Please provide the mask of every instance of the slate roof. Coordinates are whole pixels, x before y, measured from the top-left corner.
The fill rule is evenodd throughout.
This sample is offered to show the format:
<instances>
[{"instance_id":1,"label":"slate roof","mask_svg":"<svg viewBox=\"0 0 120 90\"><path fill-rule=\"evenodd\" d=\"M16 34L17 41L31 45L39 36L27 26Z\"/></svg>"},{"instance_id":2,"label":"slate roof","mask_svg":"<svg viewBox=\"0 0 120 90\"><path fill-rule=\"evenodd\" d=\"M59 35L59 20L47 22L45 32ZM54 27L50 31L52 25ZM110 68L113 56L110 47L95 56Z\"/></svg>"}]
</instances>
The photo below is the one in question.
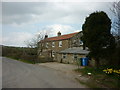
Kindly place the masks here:
<instances>
[{"instance_id":1,"label":"slate roof","mask_svg":"<svg viewBox=\"0 0 120 90\"><path fill-rule=\"evenodd\" d=\"M64 53L77 54L83 54L84 55L89 53L89 51L81 49L80 47L72 47L74 48L69 48L59 52L60 53Z\"/></svg>"},{"instance_id":2,"label":"slate roof","mask_svg":"<svg viewBox=\"0 0 120 90\"><path fill-rule=\"evenodd\" d=\"M41 41L54 41L61 40L65 40L71 38L76 34L80 32L74 32L76 33L72 33L59 36L47 38Z\"/></svg>"}]
</instances>

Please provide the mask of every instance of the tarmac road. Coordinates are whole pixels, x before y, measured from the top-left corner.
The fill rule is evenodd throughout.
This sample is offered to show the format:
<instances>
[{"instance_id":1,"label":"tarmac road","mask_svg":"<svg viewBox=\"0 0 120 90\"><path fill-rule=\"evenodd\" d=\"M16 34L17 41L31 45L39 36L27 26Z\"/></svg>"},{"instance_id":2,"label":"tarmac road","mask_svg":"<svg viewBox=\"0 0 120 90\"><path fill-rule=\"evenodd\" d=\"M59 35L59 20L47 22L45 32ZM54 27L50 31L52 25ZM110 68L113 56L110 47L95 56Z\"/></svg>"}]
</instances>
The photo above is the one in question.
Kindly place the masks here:
<instances>
[{"instance_id":1,"label":"tarmac road","mask_svg":"<svg viewBox=\"0 0 120 90\"><path fill-rule=\"evenodd\" d=\"M76 81L73 76L73 78L71 78L72 76L56 70L51 68L46 67L38 65L34 65L25 63L18 61L3 57L2 60L2 88L86 88L86 86L82 85L77 81Z\"/></svg>"}]
</instances>

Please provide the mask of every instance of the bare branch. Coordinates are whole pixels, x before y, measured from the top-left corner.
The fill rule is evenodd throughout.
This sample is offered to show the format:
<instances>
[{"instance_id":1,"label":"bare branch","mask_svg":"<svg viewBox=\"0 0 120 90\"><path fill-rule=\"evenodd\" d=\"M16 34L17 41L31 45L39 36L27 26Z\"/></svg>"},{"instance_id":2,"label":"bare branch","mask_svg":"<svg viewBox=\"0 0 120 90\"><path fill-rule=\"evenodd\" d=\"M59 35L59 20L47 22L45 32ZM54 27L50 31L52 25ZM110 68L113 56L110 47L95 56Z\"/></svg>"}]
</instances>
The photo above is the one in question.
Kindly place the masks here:
<instances>
[{"instance_id":1,"label":"bare branch","mask_svg":"<svg viewBox=\"0 0 120 90\"><path fill-rule=\"evenodd\" d=\"M114 23L113 24L113 28L114 28L117 33L118 31L118 35L120 35L120 1L118 2L113 2L112 6L113 7L109 9L113 12L113 13L115 17Z\"/></svg>"},{"instance_id":2,"label":"bare branch","mask_svg":"<svg viewBox=\"0 0 120 90\"><path fill-rule=\"evenodd\" d=\"M43 40L43 35L40 33L38 34L30 40L26 41L25 40L25 45L26 43L27 47L31 48L35 48L38 47L38 42L42 40Z\"/></svg>"}]
</instances>

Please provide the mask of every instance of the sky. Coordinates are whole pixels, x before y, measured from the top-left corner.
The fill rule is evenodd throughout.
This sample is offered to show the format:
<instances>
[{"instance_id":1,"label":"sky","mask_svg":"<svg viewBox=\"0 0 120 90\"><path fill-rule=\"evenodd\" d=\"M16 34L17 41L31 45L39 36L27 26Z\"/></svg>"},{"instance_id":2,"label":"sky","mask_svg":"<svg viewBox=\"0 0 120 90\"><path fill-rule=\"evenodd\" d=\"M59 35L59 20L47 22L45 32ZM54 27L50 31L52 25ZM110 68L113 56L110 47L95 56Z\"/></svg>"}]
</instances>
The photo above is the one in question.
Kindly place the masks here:
<instances>
[{"instance_id":1,"label":"sky","mask_svg":"<svg viewBox=\"0 0 120 90\"><path fill-rule=\"evenodd\" d=\"M43 35L47 34L49 38L50 37L57 36L57 32L60 31L62 35L65 34L67 34L77 32L82 30L82 25L84 24L85 18L89 16L89 14L90 14L96 11L102 11L106 12L111 20L113 20L114 16L112 14L110 10L112 3L110 2L67 2L61 1L63 2L2 2L0 3L0 7L2 7L2 21L0 18L0 28L2 28L2 35L2 39L0 40L0 44L8 46L26 47L26 43L25 42L35 37L40 33Z\"/></svg>"}]
</instances>

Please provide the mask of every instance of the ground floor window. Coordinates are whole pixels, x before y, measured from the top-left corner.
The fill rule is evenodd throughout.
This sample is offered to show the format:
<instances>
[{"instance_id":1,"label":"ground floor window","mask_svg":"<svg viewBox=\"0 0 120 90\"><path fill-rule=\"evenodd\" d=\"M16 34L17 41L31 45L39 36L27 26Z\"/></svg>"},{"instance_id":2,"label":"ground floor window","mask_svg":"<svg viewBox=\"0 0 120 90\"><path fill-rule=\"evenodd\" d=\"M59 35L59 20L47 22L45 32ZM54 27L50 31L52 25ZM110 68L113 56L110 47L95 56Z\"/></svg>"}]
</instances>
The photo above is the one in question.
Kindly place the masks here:
<instances>
[{"instance_id":1,"label":"ground floor window","mask_svg":"<svg viewBox=\"0 0 120 90\"><path fill-rule=\"evenodd\" d=\"M46 43L46 48L48 48L48 43Z\"/></svg>"},{"instance_id":2,"label":"ground floor window","mask_svg":"<svg viewBox=\"0 0 120 90\"><path fill-rule=\"evenodd\" d=\"M67 58L67 54L65 53L63 54L62 55L63 60L64 59Z\"/></svg>"},{"instance_id":3,"label":"ground floor window","mask_svg":"<svg viewBox=\"0 0 120 90\"><path fill-rule=\"evenodd\" d=\"M52 51L52 57L55 57L55 53L56 52Z\"/></svg>"},{"instance_id":4,"label":"ground floor window","mask_svg":"<svg viewBox=\"0 0 120 90\"><path fill-rule=\"evenodd\" d=\"M75 54L73 56L74 60L77 60L78 56L79 55Z\"/></svg>"}]
</instances>

